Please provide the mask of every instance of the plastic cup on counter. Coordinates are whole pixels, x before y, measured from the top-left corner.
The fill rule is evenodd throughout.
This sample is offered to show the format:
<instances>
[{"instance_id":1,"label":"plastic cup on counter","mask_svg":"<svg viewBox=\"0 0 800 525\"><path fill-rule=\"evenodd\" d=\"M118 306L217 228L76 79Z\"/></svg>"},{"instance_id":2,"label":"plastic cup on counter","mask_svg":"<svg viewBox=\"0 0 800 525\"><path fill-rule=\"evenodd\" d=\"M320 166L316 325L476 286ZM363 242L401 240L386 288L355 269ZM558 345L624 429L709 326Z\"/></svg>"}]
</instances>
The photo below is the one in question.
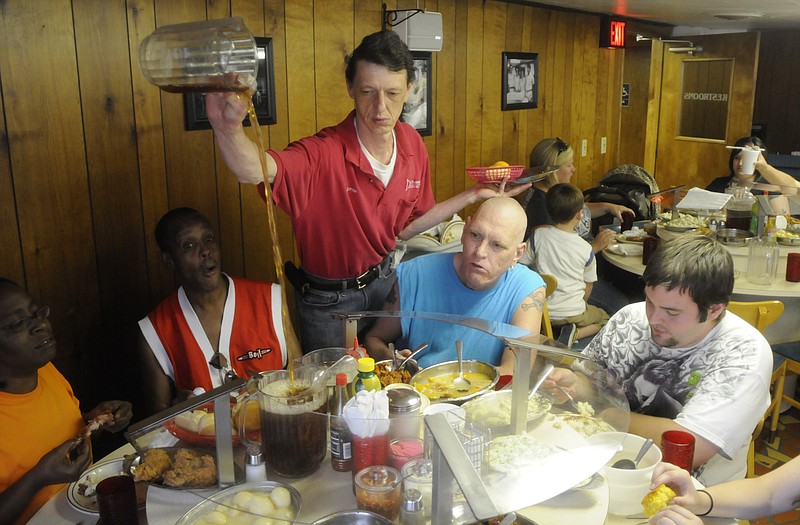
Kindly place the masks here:
<instances>
[{"instance_id":1,"label":"plastic cup on counter","mask_svg":"<svg viewBox=\"0 0 800 525\"><path fill-rule=\"evenodd\" d=\"M677 466L691 473L693 469L693 460L695 444L695 438L691 433L678 430L669 430L662 433L661 448L664 462L667 462Z\"/></svg>"},{"instance_id":2,"label":"plastic cup on counter","mask_svg":"<svg viewBox=\"0 0 800 525\"><path fill-rule=\"evenodd\" d=\"M124 475L108 477L97 484L96 489L100 520L105 525L138 525L138 519L137 500L134 481L132 477Z\"/></svg>"},{"instance_id":3,"label":"plastic cup on counter","mask_svg":"<svg viewBox=\"0 0 800 525\"><path fill-rule=\"evenodd\" d=\"M642 242L642 264L647 265L654 252L657 250L659 243L659 238L647 235Z\"/></svg>"},{"instance_id":4,"label":"plastic cup on counter","mask_svg":"<svg viewBox=\"0 0 800 525\"><path fill-rule=\"evenodd\" d=\"M800 253L787 253L786 281L793 282L800 282Z\"/></svg>"}]
</instances>

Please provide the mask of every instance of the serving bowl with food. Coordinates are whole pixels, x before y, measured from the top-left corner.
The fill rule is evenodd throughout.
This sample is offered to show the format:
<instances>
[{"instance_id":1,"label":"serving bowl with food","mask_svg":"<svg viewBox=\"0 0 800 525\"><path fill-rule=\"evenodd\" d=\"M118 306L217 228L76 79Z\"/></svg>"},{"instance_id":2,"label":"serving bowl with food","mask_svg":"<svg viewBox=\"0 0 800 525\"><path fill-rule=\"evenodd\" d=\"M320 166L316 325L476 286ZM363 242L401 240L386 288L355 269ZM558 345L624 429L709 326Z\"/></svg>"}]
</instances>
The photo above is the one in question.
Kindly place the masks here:
<instances>
[{"instance_id":1,"label":"serving bowl with food","mask_svg":"<svg viewBox=\"0 0 800 525\"><path fill-rule=\"evenodd\" d=\"M499 371L493 366L484 362L473 360L464 360L463 364L464 376L470 383L469 389L465 391L457 391L452 383L458 375L458 361L444 362L425 368L411 378L410 384L420 392L428 397L432 403L446 402L457 404L461 404L493 389L499 379Z\"/></svg>"},{"instance_id":2,"label":"serving bowl with food","mask_svg":"<svg viewBox=\"0 0 800 525\"><path fill-rule=\"evenodd\" d=\"M796 246L800 245L800 232L793 229L787 229L780 229L775 232L775 238L778 243L784 245L792 246Z\"/></svg>"},{"instance_id":3,"label":"serving bowl with food","mask_svg":"<svg viewBox=\"0 0 800 525\"><path fill-rule=\"evenodd\" d=\"M275 481L258 481L237 485L223 490L209 497L191 509L179 519L176 525L195 525L259 523L256 519L265 518L264 523L293 523L302 508L302 500L299 492L290 485Z\"/></svg>"},{"instance_id":4,"label":"serving bowl with food","mask_svg":"<svg viewBox=\"0 0 800 525\"><path fill-rule=\"evenodd\" d=\"M465 403L462 407L465 411L466 421L477 427L490 430L493 436L507 435L511 433L512 390L505 389L500 391L486 393ZM544 395L537 393L527 401L527 425L529 431L536 427L552 409L552 402Z\"/></svg>"},{"instance_id":5,"label":"serving bowl with food","mask_svg":"<svg viewBox=\"0 0 800 525\"><path fill-rule=\"evenodd\" d=\"M375 367L375 373L381 382L382 388L392 384L410 384L412 377L421 370L417 362L412 360L407 361L401 369L397 370L395 369L397 362L393 359L377 361Z\"/></svg>"}]
</instances>

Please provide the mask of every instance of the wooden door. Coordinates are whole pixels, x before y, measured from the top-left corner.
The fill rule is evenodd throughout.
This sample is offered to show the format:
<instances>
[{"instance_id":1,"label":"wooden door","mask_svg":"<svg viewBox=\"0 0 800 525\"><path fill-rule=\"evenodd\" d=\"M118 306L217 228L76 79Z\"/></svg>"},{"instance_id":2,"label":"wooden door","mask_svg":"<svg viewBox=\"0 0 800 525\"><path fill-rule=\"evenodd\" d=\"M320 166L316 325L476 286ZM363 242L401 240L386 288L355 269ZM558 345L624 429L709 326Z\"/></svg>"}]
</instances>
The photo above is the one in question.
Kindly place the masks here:
<instances>
[{"instance_id":1,"label":"wooden door","mask_svg":"<svg viewBox=\"0 0 800 525\"><path fill-rule=\"evenodd\" d=\"M742 33L738 34L693 37L681 37L704 49L692 55L667 51L671 47L687 47L686 44L663 43L663 69L659 110L655 167L654 174L661 188L682 184L704 188L713 178L728 174L729 151L725 146L733 144L739 138L750 135L752 120L760 33Z\"/></svg>"}]
</instances>

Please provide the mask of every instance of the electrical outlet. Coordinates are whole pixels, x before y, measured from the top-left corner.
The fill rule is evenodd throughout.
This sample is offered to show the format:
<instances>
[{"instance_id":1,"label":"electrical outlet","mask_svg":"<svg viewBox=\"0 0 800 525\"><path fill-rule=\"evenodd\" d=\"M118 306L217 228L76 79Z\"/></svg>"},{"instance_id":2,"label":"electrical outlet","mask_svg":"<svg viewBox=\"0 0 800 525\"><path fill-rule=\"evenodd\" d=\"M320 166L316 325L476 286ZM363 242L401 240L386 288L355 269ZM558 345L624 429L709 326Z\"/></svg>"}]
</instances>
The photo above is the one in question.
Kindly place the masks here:
<instances>
[{"instance_id":1,"label":"electrical outlet","mask_svg":"<svg viewBox=\"0 0 800 525\"><path fill-rule=\"evenodd\" d=\"M600 146L600 150L601 154L605 154L607 150L607 138L602 136Z\"/></svg>"},{"instance_id":2,"label":"electrical outlet","mask_svg":"<svg viewBox=\"0 0 800 525\"><path fill-rule=\"evenodd\" d=\"M581 156L584 157L587 155L587 151L588 141L587 139L583 139L581 142Z\"/></svg>"}]
</instances>

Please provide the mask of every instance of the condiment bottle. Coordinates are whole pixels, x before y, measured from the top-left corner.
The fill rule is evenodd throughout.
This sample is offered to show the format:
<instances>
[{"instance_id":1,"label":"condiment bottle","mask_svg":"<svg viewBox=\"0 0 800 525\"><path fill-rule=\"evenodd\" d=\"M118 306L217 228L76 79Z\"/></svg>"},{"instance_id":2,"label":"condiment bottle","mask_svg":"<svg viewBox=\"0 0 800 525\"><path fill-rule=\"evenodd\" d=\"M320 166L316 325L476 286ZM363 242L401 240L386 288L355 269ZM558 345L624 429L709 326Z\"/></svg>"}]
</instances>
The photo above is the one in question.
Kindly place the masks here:
<instances>
[{"instance_id":1,"label":"condiment bottle","mask_svg":"<svg viewBox=\"0 0 800 525\"><path fill-rule=\"evenodd\" d=\"M373 358L366 357L358 359L358 363L357 367L358 371L358 375L353 384L353 395L362 390L367 390L374 391L381 390L381 384L379 378L374 374L375 366L375 362Z\"/></svg>"},{"instance_id":2,"label":"condiment bottle","mask_svg":"<svg viewBox=\"0 0 800 525\"><path fill-rule=\"evenodd\" d=\"M336 382L333 395L329 404L330 420L330 434L331 462L332 467L335 471L344 472L348 472L352 470L352 436L346 421L343 416L344 407L350 397L347 388L347 374L336 374Z\"/></svg>"},{"instance_id":3,"label":"condiment bottle","mask_svg":"<svg viewBox=\"0 0 800 525\"><path fill-rule=\"evenodd\" d=\"M245 466L245 477L247 482L256 481L262 481L267 480L267 473L263 455L259 447L254 445L252 445L247 447Z\"/></svg>"},{"instance_id":4,"label":"condiment bottle","mask_svg":"<svg viewBox=\"0 0 800 525\"><path fill-rule=\"evenodd\" d=\"M422 495L419 490L413 489L408 489L404 491L403 498L400 508L400 521L401 525L424 525L426 521L423 510L423 502Z\"/></svg>"},{"instance_id":5,"label":"condiment bottle","mask_svg":"<svg viewBox=\"0 0 800 525\"><path fill-rule=\"evenodd\" d=\"M359 471L355 479L355 494L358 509L370 511L379 514L392 521L397 520L402 499L402 480L398 471L392 467L381 465L374 465Z\"/></svg>"}]
</instances>

